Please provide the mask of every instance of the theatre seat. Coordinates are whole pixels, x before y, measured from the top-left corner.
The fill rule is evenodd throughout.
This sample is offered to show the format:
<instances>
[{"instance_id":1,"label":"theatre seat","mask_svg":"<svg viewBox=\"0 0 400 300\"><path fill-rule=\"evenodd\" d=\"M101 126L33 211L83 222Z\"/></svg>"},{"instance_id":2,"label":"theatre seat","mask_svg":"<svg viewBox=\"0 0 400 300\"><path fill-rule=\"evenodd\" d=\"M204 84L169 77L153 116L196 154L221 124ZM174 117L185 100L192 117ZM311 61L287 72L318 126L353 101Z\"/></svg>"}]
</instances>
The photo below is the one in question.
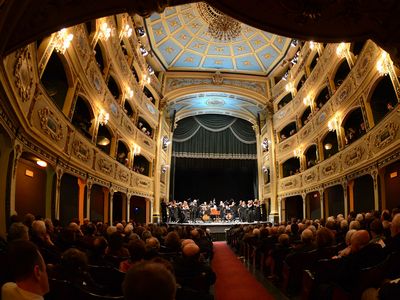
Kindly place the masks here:
<instances>
[{"instance_id":1,"label":"theatre seat","mask_svg":"<svg viewBox=\"0 0 400 300\"><path fill-rule=\"evenodd\" d=\"M125 273L121 272L117 269L109 266L100 266L90 265L88 267L88 271L91 276L95 282L103 287L105 291L112 295L122 295L122 283L125 277Z\"/></svg>"}]
</instances>

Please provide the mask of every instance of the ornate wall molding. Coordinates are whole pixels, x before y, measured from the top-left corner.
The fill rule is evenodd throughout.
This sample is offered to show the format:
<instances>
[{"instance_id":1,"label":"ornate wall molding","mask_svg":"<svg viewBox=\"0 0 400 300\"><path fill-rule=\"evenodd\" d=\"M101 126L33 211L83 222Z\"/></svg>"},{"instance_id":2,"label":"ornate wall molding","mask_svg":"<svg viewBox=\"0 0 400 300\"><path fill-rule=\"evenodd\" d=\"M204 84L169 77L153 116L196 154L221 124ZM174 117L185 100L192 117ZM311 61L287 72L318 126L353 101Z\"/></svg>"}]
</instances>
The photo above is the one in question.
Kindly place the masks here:
<instances>
[{"instance_id":1,"label":"ornate wall molding","mask_svg":"<svg viewBox=\"0 0 400 300\"><path fill-rule=\"evenodd\" d=\"M32 55L28 45L26 47L19 49L15 54L16 59L14 67L14 77L16 88L18 89L18 93L22 102L30 101L34 93L35 87L34 72Z\"/></svg>"},{"instance_id":2,"label":"ornate wall molding","mask_svg":"<svg viewBox=\"0 0 400 300\"><path fill-rule=\"evenodd\" d=\"M63 129L60 120L53 111L52 111L48 108L46 107L38 110L38 115L40 120L40 124L42 131L56 141L59 141L64 138Z\"/></svg>"}]
</instances>

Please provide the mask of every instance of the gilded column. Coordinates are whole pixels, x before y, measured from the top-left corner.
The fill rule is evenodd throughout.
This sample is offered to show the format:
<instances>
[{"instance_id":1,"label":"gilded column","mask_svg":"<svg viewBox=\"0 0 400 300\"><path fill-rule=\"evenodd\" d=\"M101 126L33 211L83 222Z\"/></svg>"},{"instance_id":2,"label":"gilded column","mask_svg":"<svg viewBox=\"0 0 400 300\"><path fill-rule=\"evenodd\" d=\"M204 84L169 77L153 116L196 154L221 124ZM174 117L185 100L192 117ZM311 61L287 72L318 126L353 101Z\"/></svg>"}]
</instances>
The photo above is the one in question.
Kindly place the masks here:
<instances>
[{"instance_id":1,"label":"gilded column","mask_svg":"<svg viewBox=\"0 0 400 300\"><path fill-rule=\"evenodd\" d=\"M81 224L83 224L84 214L84 196L85 192L86 180L81 178L78 178L78 185L79 189L78 196L78 217Z\"/></svg>"},{"instance_id":2,"label":"gilded column","mask_svg":"<svg viewBox=\"0 0 400 300\"><path fill-rule=\"evenodd\" d=\"M371 172L372 179L373 178L374 196L374 208L375 210L379 210L379 188L378 183L379 179L378 175L378 171L379 170L375 169Z\"/></svg>"},{"instance_id":3,"label":"gilded column","mask_svg":"<svg viewBox=\"0 0 400 300\"><path fill-rule=\"evenodd\" d=\"M90 220L91 214L90 215L91 205L91 189L93 185L92 181L88 180L87 181L87 186L86 184L87 190L86 189L87 194L86 211L86 218Z\"/></svg>"}]
</instances>

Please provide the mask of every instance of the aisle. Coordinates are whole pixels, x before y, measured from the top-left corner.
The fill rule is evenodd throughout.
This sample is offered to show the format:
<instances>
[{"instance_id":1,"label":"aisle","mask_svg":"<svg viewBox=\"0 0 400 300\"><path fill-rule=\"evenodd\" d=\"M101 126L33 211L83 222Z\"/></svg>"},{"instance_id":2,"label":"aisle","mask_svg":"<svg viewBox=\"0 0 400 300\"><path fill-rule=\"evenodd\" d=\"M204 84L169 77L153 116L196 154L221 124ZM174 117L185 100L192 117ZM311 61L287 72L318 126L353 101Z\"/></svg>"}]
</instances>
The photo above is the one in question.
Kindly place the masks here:
<instances>
[{"instance_id":1,"label":"aisle","mask_svg":"<svg viewBox=\"0 0 400 300\"><path fill-rule=\"evenodd\" d=\"M214 290L215 300L271 300L275 298L268 293L266 289L254 278L225 242L214 242L214 257L212 261L212 266L217 275L217 279Z\"/></svg>"}]
</instances>

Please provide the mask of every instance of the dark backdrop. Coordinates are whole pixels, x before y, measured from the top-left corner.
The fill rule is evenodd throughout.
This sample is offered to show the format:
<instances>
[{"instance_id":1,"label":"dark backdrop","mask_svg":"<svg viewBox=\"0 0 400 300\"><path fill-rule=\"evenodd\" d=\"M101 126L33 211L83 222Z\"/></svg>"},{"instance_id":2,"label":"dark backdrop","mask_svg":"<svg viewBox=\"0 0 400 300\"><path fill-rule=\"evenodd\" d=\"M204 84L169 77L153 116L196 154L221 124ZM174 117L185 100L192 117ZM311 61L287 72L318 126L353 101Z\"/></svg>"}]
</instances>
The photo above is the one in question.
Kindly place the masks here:
<instances>
[{"instance_id":1,"label":"dark backdrop","mask_svg":"<svg viewBox=\"0 0 400 300\"><path fill-rule=\"evenodd\" d=\"M257 169L256 160L243 160L211 159L178 158L173 157L172 160L170 199L174 199L180 201L190 198L200 199L201 202L205 201L209 201L215 198L217 202L228 200L232 198L237 201L242 200L254 199L257 191Z\"/></svg>"}]
</instances>

